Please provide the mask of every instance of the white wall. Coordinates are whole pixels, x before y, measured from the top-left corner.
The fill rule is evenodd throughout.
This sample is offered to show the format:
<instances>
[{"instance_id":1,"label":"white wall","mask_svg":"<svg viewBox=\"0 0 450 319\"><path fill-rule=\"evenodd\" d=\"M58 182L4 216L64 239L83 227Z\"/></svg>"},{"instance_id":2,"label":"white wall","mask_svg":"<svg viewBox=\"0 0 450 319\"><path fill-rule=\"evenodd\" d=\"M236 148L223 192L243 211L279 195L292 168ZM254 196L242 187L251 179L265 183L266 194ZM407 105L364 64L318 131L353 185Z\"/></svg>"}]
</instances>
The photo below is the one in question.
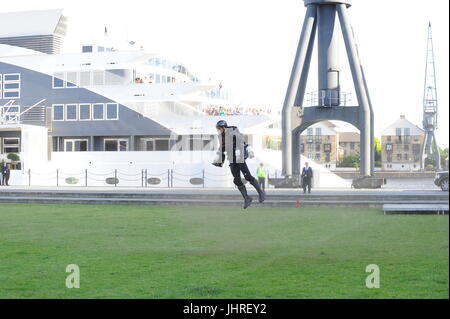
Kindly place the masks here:
<instances>
[{"instance_id":1,"label":"white wall","mask_svg":"<svg viewBox=\"0 0 450 319\"><path fill-rule=\"evenodd\" d=\"M173 152L162 151L158 152L53 152L51 161L39 166L30 167L31 177L31 185L56 186L86 186L86 170L88 178L87 186L115 186L106 184L105 179L117 176L119 180L118 186L140 187L146 170L148 178L159 178L162 182L158 185L147 185L147 187L168 187L168 180L173 180L173 187L203 187L203 185L191 185L190 178L196 177L201 178L205 172L205 187L234 187L233 179L228 166L228 162L221 168L211 165L215 155L215 151L187 151ZM247 160L248 167L253 176L256 176L256 171L259 163L263 162L271 177L277 176L281 178L281 151L259 150L255 152L255 157ZM301 163L309 162L314 172L313 187L350 187L349 183L322 166L302 156ZM12 177L11 184L16 184L28 185L29 181L28 170L24 170L23 175ZM76 184L67 183L66 178L76 178ZM173 170L173 178L168 174L168 170Z\"/></svg>"}]
</instances>

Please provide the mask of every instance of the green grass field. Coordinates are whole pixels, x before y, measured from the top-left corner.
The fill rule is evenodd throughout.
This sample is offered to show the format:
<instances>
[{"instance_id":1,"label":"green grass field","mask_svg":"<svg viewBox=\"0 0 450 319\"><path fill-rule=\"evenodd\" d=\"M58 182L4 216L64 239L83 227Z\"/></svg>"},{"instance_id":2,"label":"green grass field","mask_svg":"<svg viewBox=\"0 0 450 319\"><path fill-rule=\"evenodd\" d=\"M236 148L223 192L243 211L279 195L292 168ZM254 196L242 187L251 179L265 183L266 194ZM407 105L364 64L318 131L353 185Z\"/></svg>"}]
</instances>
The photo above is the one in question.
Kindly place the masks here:
<instances>
[{"instance_id":1,"label":"green grass field","mask_svg":"<svg viewBox=\"0 0 450 319\"><path fill-rule=\"evenodd\" d=\"M251 208L244 212L241 208L221 207L169 207L0 204L0 298L448 298L449 240L448 216L384 216L379 209L317 208ZM78 289L65 288L66 273L65 269L68 264L77 264L80 268L82 286ZM377 264L380 269L381 288L377 289L365 288L366 268L370 264Z\"/></svg>"}]
</instances>

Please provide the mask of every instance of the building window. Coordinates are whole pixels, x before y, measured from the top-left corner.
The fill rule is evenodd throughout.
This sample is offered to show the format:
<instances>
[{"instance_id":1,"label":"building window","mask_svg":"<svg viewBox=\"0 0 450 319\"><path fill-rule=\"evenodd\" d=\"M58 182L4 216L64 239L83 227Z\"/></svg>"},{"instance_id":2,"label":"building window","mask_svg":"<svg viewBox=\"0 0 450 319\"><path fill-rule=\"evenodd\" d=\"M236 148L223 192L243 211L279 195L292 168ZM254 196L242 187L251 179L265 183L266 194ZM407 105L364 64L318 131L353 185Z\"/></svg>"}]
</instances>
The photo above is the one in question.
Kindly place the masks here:
<instances>
[{"instance_id":1,"label":"building window","mask_svg":"<svg viewBox=\"0 0 450 319\"><path fill-rule=\"evenodd\" d=\"M325 156L325 160L328 164L331 160L331 158L329 153L328 152ZM330 167L329 165L328 167Z\"/></svg>"},{"instance_id":2,"label":"building window","mask_svg":"<svg viewBox=\"0 0 450 319\"><path fill-rule=\"evenodd\" d=\"M77 104L67 104L66 107L66 120L69 121L75 121L78 119L77 112L78 107Z\"/></svg>"},{"instance_id":3,"label":"building window","mask_svg":"<svg viewBox=\"0 0 450 319\"><path fill-rule=\"evenodd\" d=\"M402 158L402 154L398 153L397 156L397 160L399 160L399 162Z\"/></svg>"},{"instance_id":4,"label":"building window","mask_svg":"<svg viewBox=\"0 0 450 319\"><path fill-rule=\"evenodd\" d=\"M402 142L402 129L400 128L396 128L396 138L397 144L401 144Z\"/></svg>"},{"instance_id":5,"label":"building window","mask_svg":"<svg viewBox=\"0 0 450 319\"><path fill-rule=\"evenodd\" d=\"M98 70L100 71L95 71L91 72L94 74L92 75L93 81L93 85L96 86L104 85L105 81L105 73L106 72Z\"/></svg>"},{"instance_id":6,"label":"building window","mask_svg":"<svg viewBox=\"0 0 450 319\"><path fill-rule=\"evenodd\" d=\"M53 121L63 121L64 119L64 105L62 104L56 104L54 105L53 106Z\"/></svg>"},{"instance_id":7,"label":"building window","mask_svg":"<svg viewBox=\"0 0 450 319\"><path fill-rule=\"evenodd\" d=\"M84 45L86 46L82 46L82 53L88 53L93 52L93 46L91 45Z\"/></svg>"},{"instance_id":8,"label":"building window","mask_svg":"<svg viewBox=\"0 0 450 319\"><path fill-rule=\"evenodd\" d=\"M142 149L145 151L168 151L169 149L169 139L156 138L152 138L150 139L143 139L142 142Z\"/></svg>"},{"instance_id":9,"label":"building window","mask_svg":"<svg viewBox=\"0 0 450 319\"><path fill-rule=\"evenodd\" d=\"M83 87L90 86L91 84L91 72L89 71L81 71L80 74L80 86Z\"/></svg>"},{"instance_id":10,"label":"building window","mask_svg":"<svg viewBox=\"0 0 450 319\"><path fill-rule=\"evenodd\" d=\"M72 88L77 87L78 81L78 76L77 72L67 72L66 75L66 87L68 88Z\"/></svg>"},{"instance_id":11,"label":"building window","mask_svg":"<svg viewBox=\"0 0 450 319\"><path fill-rule=\"evenodd\" d=\"M6 123L16 123L20 122L20 106L16 105L11 105L8 107L4 107L3 110L3 119L5 122Z\"/></svg>"},{"instance_id":12,"label":"building window","mask_svg":"<svg viewBox=\"0 0 450 319\"><path fill-rule=\"evenodd\" d=\"M331 144L324 144L324 152L326 153L330 153L331 151Z\"/></svg>"},{"instance_id":13,"label":"building window","mask_svg":"<svg viewBox=\"0 0 450 319\"><path fill-rule=\"evenodd\" d=\"M56 73L53 75L52 86L54 88L63 88L65 87L64 74L65 73Z\"/></svg>"},{"instance_id":14,"label":"building window","mask_svg":"<svg viewBox=\"0 0 450 319\"><path fill-rule=\"evenodd\" d=\"M404 150L405 152L409 152L409 144L405 144L404 146Z\"/></svg>"},{"instance_id":15,"label":"building window","mask_svg":"<svg viewBox=\"0 0 450 319\"><path fill-rule=\"evenodd\" d=\"M91 105L89 104L80 104L79 107L79 119L82 120L91 120Z\"/></svg>"},{"instance_id":16,"label":"building window","mask_svg":"<svg viewBox=\"0 0 450 319\"><path fill-rule=\"evenodd\" d=\"M128 151L128 139L105 139L104 142L104 150L107 151Z\"/></svg>"},{"instance_id":17,"label":"building window","mask_svg":"<svg viewBox=\"0 0 450 319\"><path fill-rule=\"evenodd\" d=\"M118 118L118 104L116 103L107 103L106 106L106 119L109 120L117 120Z\"/></svg>"},{"instance_id":18,"label":"building window","mask_svg":"<svg viewBox=\"0 0 450 319\"><path fill-rule=\"evenodd\" d=\"M321 150L321 144L316 144L315 147L316 152L320 152Z\"/></svg>"},{"instance_id":19,"label":"building window","mask_svg":"<svg viewBox=\"0 0 450 319\"><path fill-rule=\"evenodd\" d=\"M3 138L3 153L19 153L20 151L20 138Z\"/></svg>"},{"instance_id":20,"label":"building window","mask_svg":"<svg viewBox=\"0 0 450 319\"><path fill-rule=\"evenodd\" d=\"M405 153L404 155L404 159L405 161L409 161L409 154Z\"/></svg>"},{"instance_id":21,"label":"building window","mask_svg":"<svg viewBox=\"0 0 450 319\"><path fill-rule=\"evenodd\" d=\"M322 129L320 128L316 128L316 138L315 136L316 143L320 144L322 141Z\"/></svg>"},{"instance_id":22,"label":"building window","mask_svg":"<svg viewBox=\"0 0 450 319\"><path fill-rule=\"evenodd\" d=\"M304 144L302 142L300 145L300 153L302 153L303 154L305 150Z\"/></svg>"},{"instance_id":23,"label":"building window","mask_svg":"<svg viewBox=\"0 0 450 319\"><path fill-rule=\"evenodd\" d=\"M2 90L3 92L3 99L13 99L20 98L20 75L19 73L15 73L13 74L3 74Z\"/></svg>"},{"instance_id":24,"label":"building window","mask_svg":"<svg viewBox=\"0 0 450 319\"><path fill-rule=\"evenodd\" d=\"M88 140L86 139L67 139L65 140L64 141L64 151L67 152L73 152L84 151L88 151Z\"/></svg>"},{"instance_id":25,"label":"building window","mask_svg":"<svg viewBox=\"0 0 450 319\"><path fill-rule=\"evenodd\" d=\"M93 120L104 120L104 104L102 103L95 103L97 104L93 104Z\"/></svg>"},{"instance_id":26,"label":"building window","mask_svg":"<svg viewBox=\"0 0 450 319\"><path fill-rule=\"evenodd\" d=\"M312 128L308 128L307 131L307 143L313 143L313 130Z\"/></svg>"},{"instance_id":27,"label":"building window","mask_svg":"<svg viewBox=\"0 0 450 319\"><path fill-rule=\"evenodd\" d=\"M320 161L321 158L320 153L316 153L315 155L315 159L316 161Z\"/></svg>"},{"instance_id":28,"label":"building window","mask_svg":"<svg viewBox=\"0 0 450 319\"><path fill-rule=\"evenodd\" d=\"M313 151L313 147L311 143L308 143L308 152L312 152Z\"/></svg>"},{"instance_id":29,"label":"building window","mask_svg":"<svg viewBox=\"0 0 450 319\"><path fill-rule=\"evenodd\" d=\"M389 144L386 144L386 152L392 152L393 150L393 145L391 143L387 143Z\"/></svg>"}]
</instances>

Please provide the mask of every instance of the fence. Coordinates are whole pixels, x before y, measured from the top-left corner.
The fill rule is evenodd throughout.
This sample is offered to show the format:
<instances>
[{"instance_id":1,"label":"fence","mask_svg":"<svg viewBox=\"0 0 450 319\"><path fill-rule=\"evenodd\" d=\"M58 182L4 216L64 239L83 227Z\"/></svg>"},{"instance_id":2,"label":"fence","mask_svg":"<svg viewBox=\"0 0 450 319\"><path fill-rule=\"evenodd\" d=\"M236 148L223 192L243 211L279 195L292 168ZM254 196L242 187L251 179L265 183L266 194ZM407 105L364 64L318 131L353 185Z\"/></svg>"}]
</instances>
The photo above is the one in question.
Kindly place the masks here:
<instances>
[{"instance_id":1,"label":"fence","mask_svg":"<svg viewBox=\"0 0 450 319\"><path fill-rule=\"evenodd\" d=\"M130 172L126 172L116 169L111 171L103 172L94 171L86 169L79 172L68 172L57 169L51 172L42 172L29 169L26 173L27 181L22 181L29 186L55 186L59 187L66 186L91 187L101 186L122 187L140 187L144 188L151 187L165 187L169 188L178 187L197 187L201 188L210 187L234 187L232 175L227 170L225 174L217 174L205 171L205 169L189 173L182 173L173 169L169 169L157 172L149 169L142 169L134 173ZM266 181L271 177L276 177L280 174L276 172L271 176L267 171ZM242 182L246 183L244 178Z\"/></svg>"}]
</instances>

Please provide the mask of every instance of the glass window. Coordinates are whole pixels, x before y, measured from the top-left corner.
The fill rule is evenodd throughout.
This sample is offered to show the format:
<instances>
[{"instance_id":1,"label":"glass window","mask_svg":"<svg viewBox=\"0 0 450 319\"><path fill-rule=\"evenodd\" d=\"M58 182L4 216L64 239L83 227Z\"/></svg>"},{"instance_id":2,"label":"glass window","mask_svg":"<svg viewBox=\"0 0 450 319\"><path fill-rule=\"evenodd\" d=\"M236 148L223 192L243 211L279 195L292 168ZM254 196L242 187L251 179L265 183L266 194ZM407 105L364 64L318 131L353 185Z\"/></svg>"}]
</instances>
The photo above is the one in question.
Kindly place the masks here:
<instances>
[{"instance_id":1,"label":"glass window","mask_svg":"<svg viewBox=\"0 0 450 319\"><path fill-rule=\"evenodd\" d=\"M169 150L169 140L167 139L156 139L155 142L155 150L158 151L165 151Z\"/></svg>"},{"instance_id":2,"label":"glass window","mask_svg":"<svg viewBox=\"0 0 450 319\"><path fill-rule=\"evenodd\" d=\"M315 149L316 147L316 152L320 152L321 148L321 144L316 144Z\"/></svg>"},{"instance_id":3,"label":"glass window","mask_svg":"<svg viewBox=\"0 0 450 319\"><path fill-rule=\"evenodd\" d=\"M104 71L93 71L93 85L97 86L102 85L104 85L105 79L105 75Z\"/></svg>"},{"instance_id":4,"label":"glass window","mask_svg":"<svg viewBox=\"0 0 450 319\"><path fill-rule=\"evenodd\" d=\"M91 105L89 104L80 104L79 107L79 119L82 120L90 120L91 118Z\"/></svg>"},{"instance_id":5,"label":"glass window","mask_svg":"<svg viewBox=\"0 0 450 319\"><path fill-rule=\"evenodd\" d=\"M409 160L409 156L406 152L404 155L404 160L408 161Z\"/></svg>"},{"instance_id":6,"label":"glass window","mask_svg":"<svg viewBox=\"0 0 450 319\"><path fill-rule=\"evenodd\" d=\"M3 141L3 153L19 153L20 151L20 138L4 138Z\"/></svg>"},{"instance_id":7,"label":"glass window","mask_svg":"<svg viewBox=\"0 0 450 319\"><path fill-rule=\"evenodd\" d=\"M3 96L6 100L6 98L17 98L19 97L19 93L18 91L14 91L8 92L9 91L5 91L3 92Z\"/></svg>"},{"instance_id":8,"label":"glass window","mask_svg":"<svg viewBox=\"0 0 450 319\"><path fill-rule=\"evenodd\" d=\"M89 71L83 71L81 72L80 73L80 86L84 87L85 86L90 86L91 84L91 72Z\"/></svg>"},{"instance_id":9,"label":"glass window","mask_svg":"<svg viewBox=\"0 0 450 319\"><path fill-rule=\"evenodd\" d=\"M63 121L64 119L64 105L60 104L61 105L53 105L53 121Z\"/></svg>"},{"instance_id":10,"label":"glass window","mask_svg":"<svg viewBox=\"0 0 450 319\"><path fill-rule=\"evenodd\" d=\"M82 151L88 151L88 140L84 139L75 139L73 140L65 140L65 150L66 152L70 152L77 151L77 152Z\"/></svg>"},{"instance_id":11,"label":"glass window","mask_svg":"<svg viewBox=\"0 0 450 319\"><path fill-rule=\"evenodd\" d=\"M78 119L77 114L77 104L67 104L66 107L66 120L69 121L73 121Z\"/></svg>"},{"instance_id":12,"label":"glass window","mask_svg":"<svg viewBox=\"0 0 450 319\"><path fill-rule=\"evenodd\" d=\"M53 88L64 88L64 73L55 73L53 77Z\"/></svg>"},{"instance_id":13,"label":"glass window","mask_svg":"<svg viewBox=\"0 0 450 319\"><path fill-rule=\"evenodd\" d=\"M105 140L104 145L105 151L117 151L118 149L118 147L117 140Z\"/></svg>"},{"instance_id":14,"label":"glass window","mask_svg":"<svg viewBox=\"0 0 450 319\"><path fill-rule=\"evenodd\" d=\"M86 45L88 46L82 46L82 53L86 53L93 52L93 47L90 45Z\"/></svg>"},{"instance_id":15,"label":"glass window","mask_svg":"<svg viewBox=\"0 0 450 319\"><path fill-rule=\"evenodd\" d=\"M100 103L95 103L97 104L93 104L93 120L103 120L104 118L104 104Z\"/></svg>"},{"instance_id":16,"label":"glass window","mask_svg":"<svg viewBox=\"0 0 450 319\"><path fill-rule=\"evenodd\" d=\"M105 151L127 151L128 149L128 140L124 139L105 139L104 142L104 147Z\"/></svg>"},{"instance_id":17,"label":"glass window","mask_svg":"<svg viewBox=\"0 0 450 319\"><path fill-rule=\"evenodd\" d=\"M128 144L126 140L119 140L119 151L127 151L128 147Z\"/></svg>"},{"instance_id":18,"label":"glass window","mask_svg":"<svg viewBox=\"0 0 450 319\"><path fill-rule=\"evenodd\" d=\"M143 143L143 150L146 151L153 151L154 149L154 140L145 140L141 143Z\"/></svg>"},{"instance_id":19,"label":"glass window","mask_svg":"<svg viewBox=\"0 0 450 319\"><path fill-rule=\"evenodd\" d=\"M66 87L72 87L72 88L77 86L78 80L77 72L67 72L66 75Z\"/></svg>"},{"instance_id":20,"label":"glass window","mask_svg":"<svg viewBox=\"0 0 450 319\"><path fill-rule=\"evenodd\" d=\"M107 103L106 106L106 119L109 120L117 120L118 118L118 104L116 103Z\"/></svg>"},{"instance_id":21,"label":"glass window","mask_svg":"<svg viewBox=\"0 0 450 319\"><path fill-rule=\"evenodd\" d=\"M20 81L20 74L4 74L4 82L11 81Z\"/></svg>"},{"instance_id":22,"label":"glass window","mask_svg":"<svg viewBox=\"0 0 450 319\"><path fill-rule=\"evenodd\" d=\"M316 153L315 156L315 160L320 161L321 157L320 158L320 153Z\"/></svg>"},{"instance_id":23,"label":"glass window","mask_svg":"<svg viewBox=\"0 0 450 319\"><path fill-rule=\"evenodd\" d=\"M397 160L401 160L402 158L402 154L397 154Z\"/></svg>"},{"instance_id":24,"label":"glass window","mask_svg":"<svg viewBox=\"0 0 450 319\"><path fill-rule=\"evenodd\" d=\"M19 83L5 83L3 86L3 87L5 90L8 89L19 89L20 85L19 87Z\"/></svg>"}]
</instances>

